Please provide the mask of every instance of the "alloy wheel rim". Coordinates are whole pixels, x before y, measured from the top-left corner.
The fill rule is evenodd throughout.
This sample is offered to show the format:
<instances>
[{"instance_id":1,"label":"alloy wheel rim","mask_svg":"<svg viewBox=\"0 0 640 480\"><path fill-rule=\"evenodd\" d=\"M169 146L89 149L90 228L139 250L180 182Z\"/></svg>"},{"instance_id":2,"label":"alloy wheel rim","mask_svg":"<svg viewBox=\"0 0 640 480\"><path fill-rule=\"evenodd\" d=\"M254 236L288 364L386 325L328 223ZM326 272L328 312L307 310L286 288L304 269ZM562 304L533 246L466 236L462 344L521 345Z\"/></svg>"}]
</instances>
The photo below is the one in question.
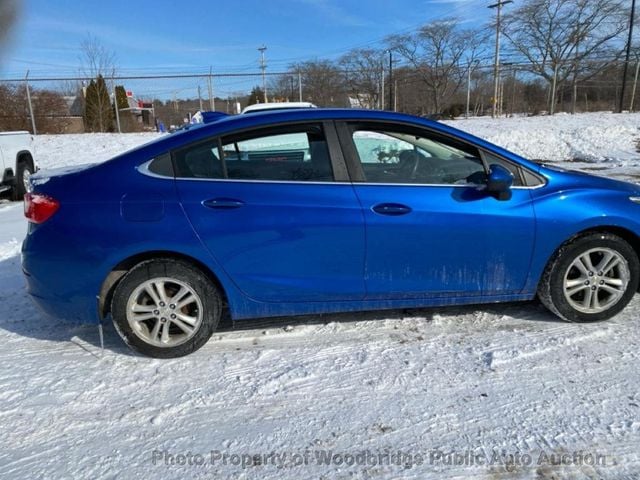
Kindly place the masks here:
<instances>
[{"instance_id":1,"label":"alloy wheel rim","mask_svg":"<svg viewBox=\"0 0 640 480\"><path fill-rule=\"evenodd\" d=\"M164 348L173 347L184 343L194 336L199 329L203 318L203 306L200 298L193 288L184 282L171 277L160 277L148 280L139 285L131 294L127 303L126 317L129 325L138 338L151 345Z\"/></svg>"},{"instance_id":2,"label":"alloy wheel rim","mask_svg":"<svg viewBox=\"0 0 640 480\"><path fill-rule=\"evenodd\" d=\"M627 289L630 278L630 273L628 264L624 257L616 251L609 248L593 248L579 255L570 265L564 277L563 288L565 298L572 308L583 313L593 314L602 312L614 306L623 296Z\"/></svg>"},{"instance_id":3,"label":"alloy wheel rim","mask_svg":"<svg viewBox=\"0 0 640 480\"><path fill-rule=\"evenodd\" d=\"M31 172L27 169L26 168L23 172L22 178L24 190L26 192L30 192L31 188L30 184Z\"/></svg>"}]
</instances>

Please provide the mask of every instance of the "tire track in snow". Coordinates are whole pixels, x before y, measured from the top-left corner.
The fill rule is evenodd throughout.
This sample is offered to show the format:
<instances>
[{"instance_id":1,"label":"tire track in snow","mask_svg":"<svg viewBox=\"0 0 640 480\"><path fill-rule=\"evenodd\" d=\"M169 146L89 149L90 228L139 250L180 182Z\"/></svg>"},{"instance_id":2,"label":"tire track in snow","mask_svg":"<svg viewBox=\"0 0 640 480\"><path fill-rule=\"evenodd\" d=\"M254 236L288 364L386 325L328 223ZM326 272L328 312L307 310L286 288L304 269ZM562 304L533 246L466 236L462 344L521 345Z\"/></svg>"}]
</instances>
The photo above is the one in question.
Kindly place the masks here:
<instances>
[{"instance_id":1,"label":"tire track in snow","mask_svg":"<svg viewBox=\"0 0 640 480\"><path fill-rule=\"evenodd\" d=\"M548 355L563 349L583 342L587 342L603 338L612 334L607 328L601 327L595 330L562 337L554 336L548 337L540 341L529 342L525 345L521 345L517 348L506 347L494 349L484 354L485 361L490 368L498 367L509 364L513 362L519 362L542 356Z\"/></svg>"}]
</instances>

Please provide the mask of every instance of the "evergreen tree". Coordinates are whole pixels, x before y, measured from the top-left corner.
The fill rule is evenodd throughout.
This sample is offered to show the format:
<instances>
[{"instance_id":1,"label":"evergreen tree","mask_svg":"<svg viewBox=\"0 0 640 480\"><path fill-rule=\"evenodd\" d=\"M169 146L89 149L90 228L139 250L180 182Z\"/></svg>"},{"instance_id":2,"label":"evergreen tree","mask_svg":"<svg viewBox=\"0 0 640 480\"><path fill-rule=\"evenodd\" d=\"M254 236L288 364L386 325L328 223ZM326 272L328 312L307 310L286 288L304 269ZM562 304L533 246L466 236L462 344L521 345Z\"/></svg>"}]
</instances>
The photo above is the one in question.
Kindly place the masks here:
<instances>
[{"instance_id":1,"label":"evergreen tree","mask_svg":"<svg viewBox=\"0 0 640 480\"><path fill-rule=\"evenodd\" d=\"M119 109L124 109L129 108L128 100L125 88L121 85L119 85L115 87L115 89L117 104Z\"/></svg>"},{"instance_id":2,"label":"evergreen tree","mask_svg":"<svg viewBox=\"0 0 640 480\"><path fill-rule=\"evenodd\" d=\"M252 90L248 100L248 105L258 104L259 103L263 103L264 101L264 93L262 89L257 86L252 89Z\"/></svg>"},{"instance_id":3,"label":"evergreen tree","mask_svg":"<svg viewBox=\"0 0 640 480\"><path fill-rule=\"evenodd\" d=\"M84 112L85 130L92 132L113 132L114 113L112 108L106 83L102 75L98 75L96 79L91 81L86 90L85 97L85 108Z\"/></svg>"}]
</instances>

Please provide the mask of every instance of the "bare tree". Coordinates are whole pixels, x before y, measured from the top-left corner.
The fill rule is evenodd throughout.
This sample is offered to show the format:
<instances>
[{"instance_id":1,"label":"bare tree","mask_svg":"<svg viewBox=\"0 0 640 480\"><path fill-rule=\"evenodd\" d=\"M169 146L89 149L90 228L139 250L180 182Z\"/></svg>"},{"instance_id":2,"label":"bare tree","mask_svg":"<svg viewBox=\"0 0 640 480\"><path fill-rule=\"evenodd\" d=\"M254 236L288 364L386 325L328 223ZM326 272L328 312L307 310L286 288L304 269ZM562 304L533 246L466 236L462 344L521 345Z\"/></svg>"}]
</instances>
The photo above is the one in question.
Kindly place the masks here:
<instances>
[{"instance_id":1,"label":"bare tree","mask_svg":"<svg viewBox=\"0 0 640 480\"><path fill-rule=\"evenodd\" d=\"M329 60L316 60L295 64L290 66L289 70L301 74L305 101L310 101L319 106L326 107L335 106L346 106L346 101L341 72L334 63Z\"/></svg>"},{"instance_id":2,"label":"bare tree","mask_svg":"<svg viewBox=\"0 0 640 480\"><path fill-rule=\"evenodd\" d=\"M88 35L81 43L80 47L81 53L81 71L85 76L96 79L99 74L105 77L113 77L116 71L115 62L115 53L109 50L101 44L99 40L95 37Z\"/></svg>"},{"instance_id":3,"label":"bare tree","mask_svg":"<svg viewBox=\"0 0 640 480\"><path fill-rule=\"evenodd\" d=\"M89 130L94 131L105 132L113 130L113 117L111 108L110 93L113 89L113 85L109 86L108 80L113 79L116 73L115 62L115 53L103 46L96 37L88 36L81 44L81 62L83 75L92 79L85 92L85 119L90 119ZM90 95L86 95L89 89L96 89Z\"/></svg>"},{"instance_id":4,"label":"bare tree","mask_svg":"<svg viewBox=\"0 0 640 480\"><path fill-rule=\"evenodd\" d=\"M57 92L45 89L37 90L30 86L30 93L32 98L34 115L37 120L38 131L42 133L64 133L69 124L68 108L63 96ZM0 131L9 130L26 130L30 128L30 124L26 96L26 86L22 84L17 85L4 84L0 86Z\"/></svg>"},{"instance_id":5,"label":"bare tree","mask_svg":"<svg viewBox=\"0 0 640 480\"><path fill-rule=\"evenodd\" d=\"M609 64L602 59L614 61L618 58L621 50L620 46L613 46L611 41L625 30L625 8L620 0L526 0L524 4L504 17L503 32L515 53L523 55L530 66L530 70L544 79L550 85L549 112L554 112L558 88L571 77L573 86L572 101L575 109L577 83L582 75L592 76ZM584 65L586 59L598 57L599 62Z\"/></svg>"},{"instance_id":6,"label":"bare tree","mask_svg":"<svg viewBox=\"0 0 640 480\"><path fill-rule=\"evenodd\" d=\"M268 85L268 90L270 93L270 101L295 101L298 97L298 80L297 75L285 74L283 75L279 75L271 78Z\"/></svg>"},{"instance_id":7,"label":"bare tree","mask_svg":"<svg viewBox=\"0 0 640 480\"><path fill-rule=\"evenodd\" d=\"M358 99L360 104L369 108L373 108L380 103L381 94L382 78L384 74L383 57L385 51L374 49L355 49L350 51L339 59L339 66L343 69L344 79L350 93Z\"/></svg>"},{"instance_id":8,"label":"bare tree","mask_svg":"<svg viewBox=\"0 0 640 480\"><path fill-rule=\"evenodd\" d=\"M467 71L467 66L473 62L485 47L484 38L478 30L461 29L458 19L451 18L424 25L418 32L406 35L396 35L388 38L388 45L393 49L412 66L431 93L432 112L439 113L447 100L456 93L465 80Z\"/></svg>"}]
</instances>

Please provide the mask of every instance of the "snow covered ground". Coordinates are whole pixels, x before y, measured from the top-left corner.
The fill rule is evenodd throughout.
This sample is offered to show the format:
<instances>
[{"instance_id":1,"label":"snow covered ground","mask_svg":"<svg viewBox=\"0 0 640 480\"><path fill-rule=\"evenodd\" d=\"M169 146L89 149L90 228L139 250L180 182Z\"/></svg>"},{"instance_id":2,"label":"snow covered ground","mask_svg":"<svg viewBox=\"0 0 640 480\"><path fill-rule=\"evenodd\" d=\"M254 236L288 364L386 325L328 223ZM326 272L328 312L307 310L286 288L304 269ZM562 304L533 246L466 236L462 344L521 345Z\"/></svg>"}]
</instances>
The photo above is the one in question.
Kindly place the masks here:
<instances>
[{"instance_id":1,"label":"snow covered ground","mask_svg":"<svg viewBox=\"0 0 640 480\"><path fill-rule=\"evenodd\" d=\"M637 479L640 471L640 296L621 314L605 324L576 325L560 322L535 303L301 317L243 323L241 329L218 332L204 348L187 358L163 361L135 356L124 347L111 327L106 330L104 355L99 350L97 329L44 318L25 295L19 260L19 246L25 230L21 204L2 202L0 210L0 478L258 478ZM605 168L597 172L631 179L640 174L640 154L635 152L640 115L593 114L547 118L458 120L451 123L527 155L583 168ZM36 143L40 166L51 167L105 160L116 153L154 138L155 134L38 136ZM561 458L565 465L551 464Z\"/></svg>"},{"instance_id":2,"label":"snow covered ground","mask_svg":"<svg viewBox=\"0 0 640 480\"><path fill-rule=\"evenodd\" d=\"M596 163L600 162L640 166L639 157L636 150L636 144L640 137L640 114L589 113L577 115L561 113L554 116L520 117L496 120L481 117L445 122L502 146L528 158L556 161L579 161Z\"/></svg>"}]
</instances>

